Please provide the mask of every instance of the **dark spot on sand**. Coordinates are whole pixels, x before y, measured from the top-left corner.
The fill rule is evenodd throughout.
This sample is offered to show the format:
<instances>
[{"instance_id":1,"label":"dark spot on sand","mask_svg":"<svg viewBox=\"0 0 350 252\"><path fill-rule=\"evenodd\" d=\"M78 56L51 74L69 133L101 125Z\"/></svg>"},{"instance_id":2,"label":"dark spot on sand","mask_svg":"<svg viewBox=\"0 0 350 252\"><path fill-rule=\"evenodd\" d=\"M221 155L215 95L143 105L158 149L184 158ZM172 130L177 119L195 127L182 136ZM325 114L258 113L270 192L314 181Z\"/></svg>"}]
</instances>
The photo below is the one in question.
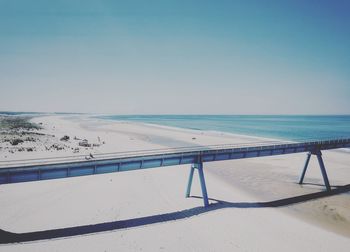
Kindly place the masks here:
<instances>
[{"instance_id":1,"label":"dark spot on sand","mask_svg":"<svg viewBox=\"0 0 350 252\"><path fill-rule=\"evenodd\" d=\"M67 141L71 138L67 135L65 135L59 140L63 141Z\"/></svg>"}]
</instances>

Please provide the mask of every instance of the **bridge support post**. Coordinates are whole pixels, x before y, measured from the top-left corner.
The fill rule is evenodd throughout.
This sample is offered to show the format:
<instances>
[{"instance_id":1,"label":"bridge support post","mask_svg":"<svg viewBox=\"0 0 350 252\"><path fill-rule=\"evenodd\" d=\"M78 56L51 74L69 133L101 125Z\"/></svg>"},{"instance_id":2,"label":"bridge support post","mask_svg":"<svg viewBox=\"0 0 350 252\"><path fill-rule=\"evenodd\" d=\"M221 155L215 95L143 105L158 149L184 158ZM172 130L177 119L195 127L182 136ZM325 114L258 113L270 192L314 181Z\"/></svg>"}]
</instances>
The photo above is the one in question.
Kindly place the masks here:
<instances>
[{"instance_id":1,"label":"bridge support post","mask_svg":"<svg viewBox=\"0 0 350 252\"><path fill-rule=\"evenodd\" d=\"M187 188L186 193L186 198L190 197L191 188L192 184L193 176L195 168L195 164L192 164L191 167L189 175Z\"/></svg>"},{"instance_id":2,"label":"bridge support post","mask_svg":"<svg viewBox=\"0 0 350 252\"><path fill-rule=\"evenodd\" d=\"M324 164L321 151L320 150L316 150L318 151L310 152L307 154L307 158L299 181L299 184L302 184L304 179L305 174L308 167L309 162L311 157L311 155L316 155L316 157L317 157L321 172L327 191L331 191L331 188L327 174Z\"/></svg>"},{"instance_id":3,"label":"bridge support post","mask_svg":"<svg viewBox=\"0 0 350 252\"><path fill-rule=\"evenodd\" d=\"M200 162L193 164L192 164L189 176L187 188L186 193L186 197L189 197L190 195L192 183L193 178L194 170L197 169L200 181L201 188L204 205L205 207L209 206L209 203L207 191L205 181L203 167L203 162L200 161Z\"/></svg>"},{"instance_id":4,"label":"bridge support post","mask_svg":"<svg viewBox=\"0 0 350 252\"><path fill-rule=\"evenodd\" d=\"M311 157L311 152L310 152L306 154L308 155L307 156L303 170L299 181L299 184L302 184L306 173L306 171L308 167L309 162Z\"/></svg>"},{"instance_id":5,"label":"bridge support post","mask_svg":"<svg viewBox=\"0 0 350 252\"><path fill-rule=\"evenodd\" d=\"M317 156L317 157L321 171L325 185L327 189L327 191L331 191L331 189L327 174L324 164L321 151L318 151Z\"/></svg>"}]
</instances>

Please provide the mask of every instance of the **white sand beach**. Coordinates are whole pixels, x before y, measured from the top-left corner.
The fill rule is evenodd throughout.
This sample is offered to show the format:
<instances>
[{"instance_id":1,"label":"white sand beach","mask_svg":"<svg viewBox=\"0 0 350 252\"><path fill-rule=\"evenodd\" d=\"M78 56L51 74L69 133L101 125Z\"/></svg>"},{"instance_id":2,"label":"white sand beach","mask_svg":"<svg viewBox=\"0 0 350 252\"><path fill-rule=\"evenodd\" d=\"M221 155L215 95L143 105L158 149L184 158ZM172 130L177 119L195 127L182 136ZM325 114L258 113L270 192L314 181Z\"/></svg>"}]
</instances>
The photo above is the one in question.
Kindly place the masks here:
<instances>
[{"instance_id":1,"label":"white sand beach","mask_svg":"<svg viewBox=\"0 0 350 252\"><path fill-rule=\"evenodd\" d=\"M0 251L303 251L348 251L350 246L350 189L329 197L319 193L325 190L316 158L312 157L303 186L297 183L307 154L303 153L260 158L204 163L204 171L211 207L204 208L197 174L195 174L191 198L185 198L185 191L190 167L186 165L63 179L0 185L0 230L16 233L23 233L84 226L105 223L117 223L125 220L126 226L104 231L98 231L88 235L80 235L21 243L0 245ZM45 116L32 119L34 123L41 123L43 128L40 132L56 136L46 143L35 141L36 151L30 152L23 151L11 153L1 150L0 157L3 162L33 158L41 158L153 149L171 147L218 144L249 143L258 142L266 139L215 132L197 131L155 126L138 123L107 121L80 116ZM350 184L350 174L349 169L350 153L342 150L323 151L324 159L331 185L335 187ZM49 145L66 135L70 137L62 150L48 150L45 145ZM96 147L79 147L78 142L85 139Z\"/></svg>"}]
</instances>

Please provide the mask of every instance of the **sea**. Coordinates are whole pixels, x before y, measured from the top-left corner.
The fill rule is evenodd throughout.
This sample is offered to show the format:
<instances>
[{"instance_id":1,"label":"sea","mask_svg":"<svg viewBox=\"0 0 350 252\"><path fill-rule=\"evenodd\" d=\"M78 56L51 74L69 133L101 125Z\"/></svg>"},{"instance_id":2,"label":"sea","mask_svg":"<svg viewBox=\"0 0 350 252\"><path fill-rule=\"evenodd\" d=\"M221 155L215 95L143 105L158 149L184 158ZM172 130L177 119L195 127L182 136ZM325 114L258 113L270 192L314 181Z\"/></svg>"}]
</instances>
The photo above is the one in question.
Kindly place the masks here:
<instances>
[{"instance_id":1,"label":"sea","mask_svg":"<svg viewBox=\"0 0 350 252\"><path fill-rule=\"evenodd\" d=\"M350 115L106 115L97 117L101 119L121 121L139 122L164 126L168 126L203 131L213 131L230 133L286 140L300 141L301 140L322 140L329 139L350 138Z\"/></svg>"}]
</instances>

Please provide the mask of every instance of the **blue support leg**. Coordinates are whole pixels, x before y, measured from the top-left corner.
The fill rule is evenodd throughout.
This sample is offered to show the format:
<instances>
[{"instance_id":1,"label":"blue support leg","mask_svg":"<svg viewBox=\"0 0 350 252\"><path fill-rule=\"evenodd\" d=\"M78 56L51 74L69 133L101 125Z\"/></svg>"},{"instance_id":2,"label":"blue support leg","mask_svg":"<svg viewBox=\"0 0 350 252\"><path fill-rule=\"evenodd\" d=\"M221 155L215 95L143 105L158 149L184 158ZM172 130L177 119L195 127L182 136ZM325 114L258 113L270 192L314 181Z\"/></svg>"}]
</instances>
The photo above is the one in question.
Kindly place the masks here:
<instances>
[{"instance_id":1,"label":"blue support leg","mask_svg":"<svg viewBox=\"0 0 350 252\"><path fill-rule=\"evenodd\" d=\"M207 192L204 176L203 168L203 164L204 163L200 162L197 167L199 175L200 181L202 192L202 193L204 204L205 207L209 206L209 202Z\"/></svg>"},{"instance_id":2,"label":"blue support leg","mask_svg":"<svg viewBox=\"0 0 350 252\"><path fill-rule=\"evenodd\" d=\"M327 191L331 191L331 189L327 174L324 164L322 157L322 155L321 151L319 151L316 153L317 157L320 167L323 178Z\"/></svg>"},{"instance_id":3,"label":"blue support leg","mask_svg":"<svg viewBox=\"0 0 350 252\"><path fill-rule=\"evenodd\" d=\"M311 152L307 153L307 159L306 159L304 167L299 181L299 184L302 184L305 176L306 171L308 167L309 162L311 157Z\"/></svg>"},{"instance_id":4,"label":"blue support leg","mask_svg":"<svg viewBox=\"0 0 350 252\"><path fill-rule=\"evenodd\" d=\"M186 193L186 195L187 199L190 195L192 183L194 171L195 170L195 166L196 165L192 164L189 175L187 188Z\"/></svg>"}]
</instances>

